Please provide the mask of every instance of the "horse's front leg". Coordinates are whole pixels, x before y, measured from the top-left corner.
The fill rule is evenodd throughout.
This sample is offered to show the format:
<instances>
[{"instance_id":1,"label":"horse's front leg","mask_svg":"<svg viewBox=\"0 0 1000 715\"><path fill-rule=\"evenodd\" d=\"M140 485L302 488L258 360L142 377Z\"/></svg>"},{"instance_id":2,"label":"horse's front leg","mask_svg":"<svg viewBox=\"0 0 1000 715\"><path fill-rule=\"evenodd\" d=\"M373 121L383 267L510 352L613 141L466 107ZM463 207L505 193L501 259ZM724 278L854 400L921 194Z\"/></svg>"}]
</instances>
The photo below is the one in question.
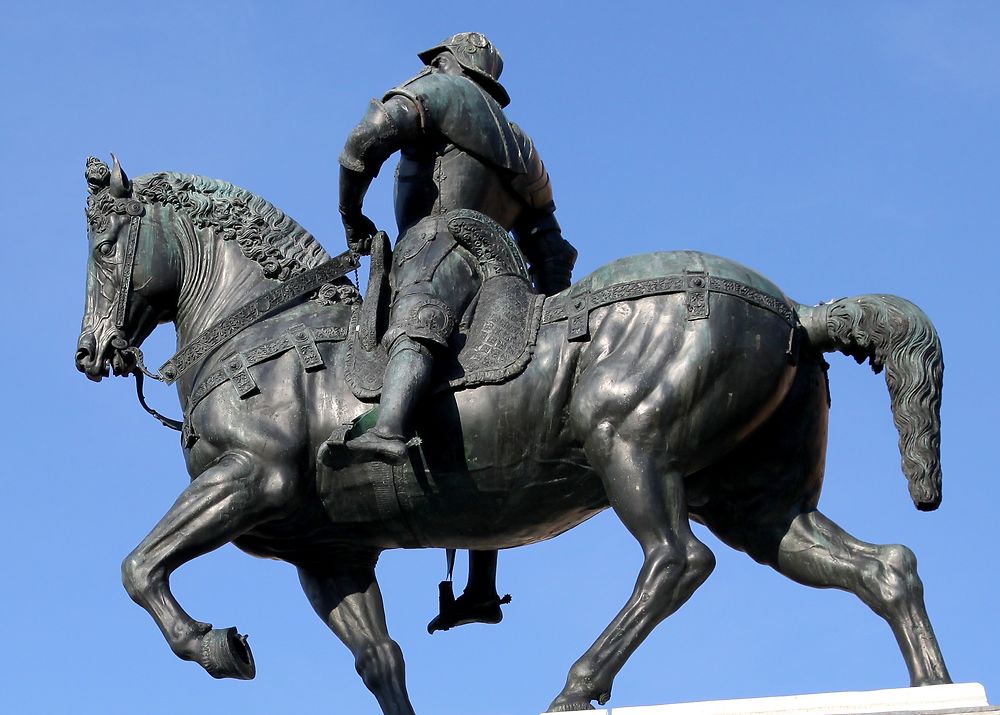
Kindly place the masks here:
<instances>
[{"instance_id":1,"label":"horse's front leg","mask_svg":"<svg viewBox=\"0 0 1000 715\"><path fill-rule=\"evenodd\" d=\"M170 591L169 576L180 566L237 538L256 526L279 516L292 505L294 490L294 479L245 452L233 451L224 454L190 484L152 531L124 561L122 567L123 583L131 598L149 612L177 657L198 662L213 676L252 679L255 673L252 656L244 638L233 629L213 629L211 625L195 621L183 610Z\"/></svg>"},{"instance_id":2,"label":"horse's front leg","mask_svg":"<svg viewBox=\"0 0 1000 715\"><path fill-rule=\"evenodd\" d=\"M357 669L365 684L376 698L384 715L415 715L406 690L404 660L399 646L388 634L382 598L374 571L376 554L355 556L349 560L333 557L328 565L303 566L299 568L299 576L304 590L316 612L353 653Z\"/></svg>"}]
</instances>

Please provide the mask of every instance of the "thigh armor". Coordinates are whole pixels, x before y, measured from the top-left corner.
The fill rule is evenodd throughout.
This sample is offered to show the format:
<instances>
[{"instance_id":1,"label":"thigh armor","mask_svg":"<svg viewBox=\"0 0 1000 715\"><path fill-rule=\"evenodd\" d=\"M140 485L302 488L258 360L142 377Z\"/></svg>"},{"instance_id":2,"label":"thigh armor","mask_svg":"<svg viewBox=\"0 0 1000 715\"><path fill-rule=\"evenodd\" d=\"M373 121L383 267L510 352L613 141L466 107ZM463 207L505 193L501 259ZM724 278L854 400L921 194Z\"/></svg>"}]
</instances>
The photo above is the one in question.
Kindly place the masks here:
<instances>
[{"instance_id":1,"label":"thigh armor","mask_svg":"<svg viewBox=\"0 0 1000 715\"><path fill-rule=\"evenodd\" d=\"M402 335L446 346L457 323L481 285L481 279L468 252L456 243L449 230L446 215L427 217L408 228L400 238L394 251L390 279L393 297L390 312L389 326L383 340L388 348Z\"/></svg>"}]
</instances>

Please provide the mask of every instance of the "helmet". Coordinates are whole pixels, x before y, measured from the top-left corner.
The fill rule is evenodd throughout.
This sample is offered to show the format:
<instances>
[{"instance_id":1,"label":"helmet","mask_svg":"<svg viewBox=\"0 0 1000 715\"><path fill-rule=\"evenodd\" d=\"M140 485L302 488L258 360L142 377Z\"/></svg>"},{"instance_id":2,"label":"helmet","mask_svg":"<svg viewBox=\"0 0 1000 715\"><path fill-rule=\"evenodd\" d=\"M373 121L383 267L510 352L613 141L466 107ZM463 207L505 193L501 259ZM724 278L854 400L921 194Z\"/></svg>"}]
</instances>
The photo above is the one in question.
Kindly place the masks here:
<instances>
[{"instance_id":1,"label":"helmet","mask_svg":"<svg viewBox=\"0 0 1000 715\"><path fill-rule=\"evenodd\" d=\"M418 56L425 64L429 64L440 52L447 50L453 55L461 66L473 74L491 96L503 107L510 103L510 97L498 80L503 70L503 60L498 50L485 36L477 32L464 32L453 35L435 46L418 54Z\"/></svg>"}]
</instances>

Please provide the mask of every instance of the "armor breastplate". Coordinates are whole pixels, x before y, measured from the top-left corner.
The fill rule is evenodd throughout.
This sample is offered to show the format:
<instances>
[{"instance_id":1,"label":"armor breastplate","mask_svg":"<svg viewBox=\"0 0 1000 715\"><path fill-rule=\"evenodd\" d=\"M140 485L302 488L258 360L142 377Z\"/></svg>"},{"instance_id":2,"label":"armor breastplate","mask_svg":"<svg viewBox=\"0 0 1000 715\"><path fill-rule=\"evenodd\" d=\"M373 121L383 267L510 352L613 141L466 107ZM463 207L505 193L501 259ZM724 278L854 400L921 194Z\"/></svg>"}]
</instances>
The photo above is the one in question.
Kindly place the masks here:
<instances>
[{"instance_id":1,"label":"armor breastplate","mask_svg":"<svg viewBox=\"0 0 1000 715\"><path fill-rule=\"evenodd\" d=\"M522 205L510 188L509 181L502 174L502 170L483 161L453 144L448 144L436 151L429 148L404 150L397 169L395 205L397 224L401 233L424 217L441 215L455 209L470 209L481 212L509 230L522 209Z\"/></svg>"}]
</instances>

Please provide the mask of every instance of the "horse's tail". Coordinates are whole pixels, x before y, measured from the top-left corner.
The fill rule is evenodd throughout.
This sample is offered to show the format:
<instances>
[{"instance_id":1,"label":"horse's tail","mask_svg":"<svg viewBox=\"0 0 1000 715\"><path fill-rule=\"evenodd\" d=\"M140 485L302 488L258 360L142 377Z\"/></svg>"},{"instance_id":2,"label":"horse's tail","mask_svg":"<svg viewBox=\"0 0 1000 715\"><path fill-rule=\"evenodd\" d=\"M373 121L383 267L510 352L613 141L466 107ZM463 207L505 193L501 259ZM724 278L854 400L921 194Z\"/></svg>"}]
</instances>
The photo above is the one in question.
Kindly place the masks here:
<instances>
[{"instance_id":1,"label":"horse's tail","mask_svg":"<svg viewBox=\"0 0 1000 715\"><path fill-rule=\"evenodd\" d=\"M943 352L938 335L931 321L916 305L900 297L881 295L862 295L812 307L799 305L796 310L813 346L824 352L840 351L861 363L868 359L875 374L884 369L894 420L899 436L902 469L908 480L911 497L918 509L928 511L936 509L941 500L940 431L940 411L943 376Z\"/></svg>"}]
</instances>

